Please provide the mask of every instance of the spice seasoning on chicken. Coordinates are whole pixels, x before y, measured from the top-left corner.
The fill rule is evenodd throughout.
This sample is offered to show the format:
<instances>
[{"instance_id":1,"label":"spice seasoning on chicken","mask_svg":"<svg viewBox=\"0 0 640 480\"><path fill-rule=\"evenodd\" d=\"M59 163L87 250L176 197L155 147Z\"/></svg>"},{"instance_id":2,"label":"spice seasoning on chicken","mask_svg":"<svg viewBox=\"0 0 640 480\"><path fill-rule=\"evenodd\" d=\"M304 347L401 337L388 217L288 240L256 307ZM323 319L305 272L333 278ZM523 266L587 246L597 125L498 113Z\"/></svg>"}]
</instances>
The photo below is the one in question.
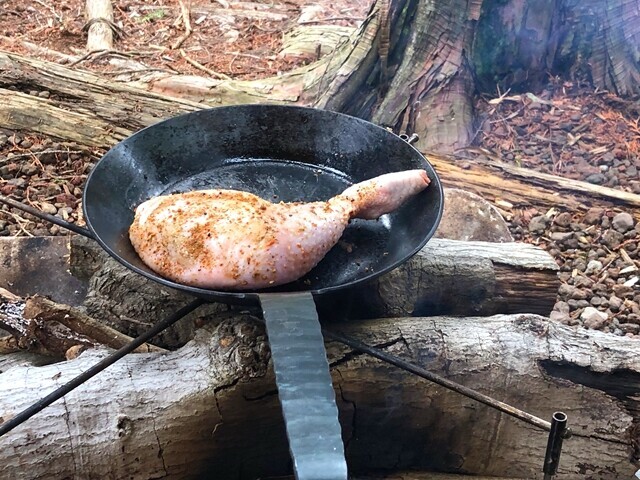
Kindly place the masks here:
<instances>
[{"instance_id":1,"label":"spice seasoning on chicken","mask_svg":"<svg viewBox=\"0 0 640 480\"><path fill-rule=\"evenodd\" d=\"M160 275L183 284L212 289L252 289L283 284L296 280L310 271L338 241L351 218L375 219L398 208L405 201L428 186L429 180L424 170L412 170L383 175L349 187L342 193L325 202L299 203L272 203L250 193L231 190L205 190L155 197L138 206L129 234L132 244L145 264Z\"/></svg>"}]
</instances>

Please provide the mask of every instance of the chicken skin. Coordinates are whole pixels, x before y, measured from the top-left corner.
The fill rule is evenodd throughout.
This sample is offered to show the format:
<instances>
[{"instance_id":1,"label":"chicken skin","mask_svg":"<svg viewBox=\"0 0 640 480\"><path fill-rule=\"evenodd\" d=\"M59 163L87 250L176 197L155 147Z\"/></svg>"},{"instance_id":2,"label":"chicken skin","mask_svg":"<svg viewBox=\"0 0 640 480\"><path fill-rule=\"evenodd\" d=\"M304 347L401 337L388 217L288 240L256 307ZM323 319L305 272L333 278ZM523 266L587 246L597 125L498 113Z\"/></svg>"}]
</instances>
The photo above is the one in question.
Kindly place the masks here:
<instances>
[{"instance_id":1,"label":"chicken skin","mask_svg":"<svg viewBox=\"0 0 640 480\"><path fill-rule=\"evenodd\" d=\"M338 241L351 218L375 219L398 208L404 201L426 188L430 181L424 170L410 170L387 174L351 186L342 193L325 202L297 203L272 203L250 193L232 190L201 190L152 198L138 206L129 233L132 244L144 263L161 276L182 284L203 288L237 290L255 289L279 285L296 280L310 271Z\"/></svg>"}]
</instances>

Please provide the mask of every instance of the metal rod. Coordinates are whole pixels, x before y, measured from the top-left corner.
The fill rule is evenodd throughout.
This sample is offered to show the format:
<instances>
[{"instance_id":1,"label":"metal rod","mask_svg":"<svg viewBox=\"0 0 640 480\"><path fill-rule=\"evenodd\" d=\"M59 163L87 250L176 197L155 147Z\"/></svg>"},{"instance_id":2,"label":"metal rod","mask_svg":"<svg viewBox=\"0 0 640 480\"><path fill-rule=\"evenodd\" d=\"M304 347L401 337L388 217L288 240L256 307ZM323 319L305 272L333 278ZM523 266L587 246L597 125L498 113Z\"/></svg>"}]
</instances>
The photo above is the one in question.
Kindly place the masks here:
<instances>
[{"instance_id":1,"label":"metal rod","mask_svg":"<svg viewBox=\"0 0 640 480\"><path fill-rule=\"evenodd\" d=\"M336 333L323 329L323 333L326 337L344 344L358 351L365 353L404 370L419 376L500 411L534 426L547 431L551 430L552 424L540 418L464 386L435 374L408 362L396 356L380 350L351 337Z\"/></svg>"},{"instance_id":2,"label":"metal rod","mask_svg":"<svg viewBox=\"0 0 640 480\"><path fill-rule=\"evenodd\" d=\"M0 196L0 202L23 211L43 220L45 220L56 225L92 239L95 239L93 233L89 230L49 214L43 212L26 204L16 201L4 196Z\"/></svg>"},{"instance_id":3,"label":"metal rod","mask_svg":"<svg viewBox=\"0 0 640 480\"><path fill-rule=\"evenodd\" d=\"M551 480L552 477L556 475L559 464L563 441L567 433L567 415L562 412L555 412L552 417L551 427L550 429L543 468L544 476L544 480Z\"/></svg>"},{"instance_id":4,"label":"metal rod","mask_svg":"<svg viewBox=\"0 0 640 480\"><path fill-rule=\"evenodd\" d=\"M136 338L126 345L102 360L89 369L63 385L21 412L11 419L0 425L0 436L2 436L21 424L48 406L108 367L182 318L203 304L204 300L200 299L196 299L179 310L172 315L158 322L149 330Z\"/></svg>"}]
</instances>

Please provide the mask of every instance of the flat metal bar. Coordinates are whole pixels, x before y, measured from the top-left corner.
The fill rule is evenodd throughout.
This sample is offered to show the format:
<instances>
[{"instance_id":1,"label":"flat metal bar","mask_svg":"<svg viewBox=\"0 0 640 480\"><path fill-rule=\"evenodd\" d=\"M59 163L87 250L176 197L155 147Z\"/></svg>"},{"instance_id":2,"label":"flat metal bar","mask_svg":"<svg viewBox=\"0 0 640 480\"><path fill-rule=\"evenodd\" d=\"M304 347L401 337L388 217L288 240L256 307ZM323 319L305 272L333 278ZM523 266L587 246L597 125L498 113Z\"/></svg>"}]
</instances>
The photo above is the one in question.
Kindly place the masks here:
<instances>
[{"instance_id":1,"label":"flat metal bar","mask_svg":"<svg viewBox=\"0 0 640 480\"><path fill-rule=\"evenodd\" d=\"M0 196L0 202L8 205L14 208L21 210L34 216L76 233L95 240L93 233L89 230L52 215L43 212L26 204L16 201L5 196Z\"/></svg>"},{"instance_id":2,"label":"flat metal bar","mask_svg":"<svg viewBox=\"0 0 640 480\"><path fill-rule=\"evenodd\" d=\"M397 367L421 377L500 411L534 426L547 431L551 431L551 423L517 408L488 396L477 391L454 382L408 362L398 357L366 344L352 337L330 331L323 328L322 332L325 336L330 339L344 344L360 352L365 353Z\"/></svg>"},{"instance_id":3,"label":"flat metal bar","mask_svg":"<svg viewBox=\"0 0 640 480\"><path fill-rule=\"evenodd\" d=\"M347 480L347 469L334 391L322 335L314 301L310 293L289 294L260 294L260 298L268 336L281 406L283 412L296 479L301 480Z\"/></svg>"},{"instance_id":4,"label":"flat metal bar","mask_svg":"<svg viewBox=\"0 0 640 480\"><path fill-rule=\"evenodd\" d=\"M150 329L133 340L128 344L116 351L73 379L52 392L4 423L0 424L0 436L2 436L15 428L51 404L76 388L149 340L206 302L201 299L196 299L180 309L172 315L158 322Z\"/></svg>"}]
</instances>

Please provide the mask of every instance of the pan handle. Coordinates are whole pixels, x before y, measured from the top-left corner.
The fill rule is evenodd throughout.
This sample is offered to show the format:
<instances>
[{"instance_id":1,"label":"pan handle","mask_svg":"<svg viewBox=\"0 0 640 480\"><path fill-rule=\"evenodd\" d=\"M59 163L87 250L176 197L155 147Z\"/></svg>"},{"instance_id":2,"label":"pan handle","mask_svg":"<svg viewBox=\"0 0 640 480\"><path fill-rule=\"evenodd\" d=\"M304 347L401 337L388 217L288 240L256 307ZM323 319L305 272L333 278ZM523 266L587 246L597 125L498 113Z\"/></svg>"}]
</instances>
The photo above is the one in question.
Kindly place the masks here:
<instances>
[{"instance_id":1,"label":"pan handle","mask_svg":"<svg viewBox=\"0 0 640 480\"><path fill-rule=\"evenodd\" d=\"M347 470L336 403L323 338L313 297L310 293L259 294L269 340L279 396L284 418L296 480L347 480Z\"/></svg>"}]
</instances>

